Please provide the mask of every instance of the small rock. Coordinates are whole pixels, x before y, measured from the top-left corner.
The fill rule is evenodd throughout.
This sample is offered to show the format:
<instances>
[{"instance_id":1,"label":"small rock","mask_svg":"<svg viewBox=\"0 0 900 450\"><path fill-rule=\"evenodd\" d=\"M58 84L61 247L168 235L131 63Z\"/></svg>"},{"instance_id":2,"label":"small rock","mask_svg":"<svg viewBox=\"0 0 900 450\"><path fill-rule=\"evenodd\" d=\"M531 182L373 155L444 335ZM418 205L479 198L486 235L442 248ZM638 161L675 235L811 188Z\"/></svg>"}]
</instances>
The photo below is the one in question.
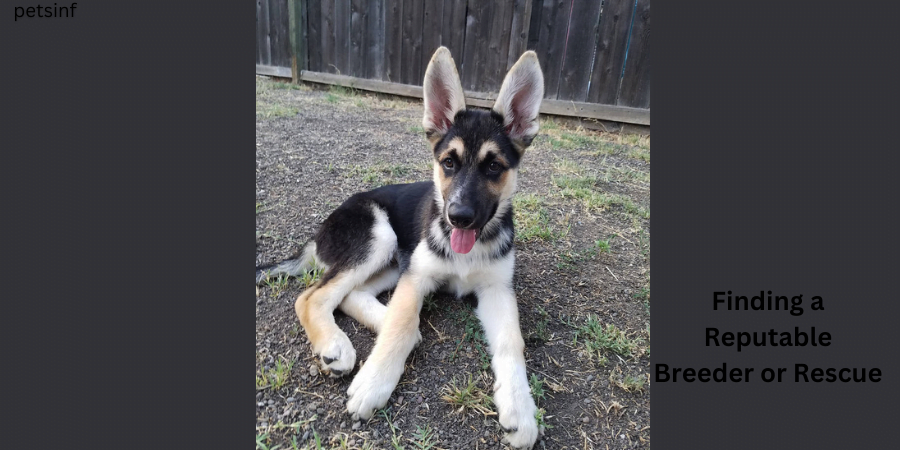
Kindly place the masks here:
<instances>
[{"instance_id":1,"label":"small rock","mask_svg":"<svg viewBox=\"0 0 900 450\"><path fill-rule=\"evenodd\" d=\"M361 427L361 422L357 421L358 422L353 423L352 428L352 430L356 431L357 430Z\"/></svg>"},{"instance_id":2,"label":"small rock","mask_svg":"<svg viewBox=\"0 0 900 450\"><path fill-rule=\"evenodd\" d=\"M486 438L490 437L490 432L487 430L485 430L483 434L484 437Z\"/></svg>"},{"instance_id":3,"label":"small rock","mask_svg":"<svg viewBox=\"0 0 900 450\"><path fill-rule=\"evenodd\" d=\"M260 423L260 426L263 427L268 427L268 422L264 421Z\"/></svg>"},{"instance_id":4,"label":"small rock","mask_svg":"<svg viewBox=\"0 0 900 450\"><path fill-rule=\"evenodd\" d=\"M346 426L346 422L341 422L340 427L341 428L345 428Z\"/></svg>"},{"instance_id":5,"label":"small rock","mask_svg":"<svg viewBox=\"0 0 900 450\"><path fill-rule=\"evenodd\" d=\"M316 364L311 364L309 368L309 373L310 377L314 377L319 373L318 368Z\"/></svg>"},{"instance_id":6,"label":"small rock","mask_svg":"<svg viewBox=\"0 0 900 450\"><path fill-rule=\"evenodd\" d=\"M264 402L259 402L256 404L260 407L265 407L266 403Z\"/></svg>"},{"instance_id":7,"label":"small rock","mask_svg":"<svg viewBox=\"0 0 900 450\"><path fill-rule=\"evenodd\" d=\"M585 398L584 401L585 404L589 404L590 403L590 399L589 398Z\"/></svg>"},{"instance_id":8,"label":"small rock","mask_svg":"<svg viewBox=\"0 0 900 450\"><path fill-rule=\"evenodd\" d=\"M261 400L264 394L261 391L256 394L256 396L257 400Z\"/></svg>"},{"instance_id":9,"label":"small rock","mask_svg":"<svg viewBox=\"0 0 900 450\"><path fill-rule=\"evenodd\" d=\"M258 299L256 303L258 304L256 305L261 305L265 302L264 301L263 299Z\"/></svg>"},{"instance_id":10,"label":"small rock","mask_svg":"<svg viewBox=\"0 0 900 450\"><path fill-rule=\"evenodd\" d=\"M403 397L402 395L398 397L397 402L398 405L402 405L404 400L404 395Z\"/></svg>"},{"instance_id":11,"label":"small rock","mask_svg":"<svg viewBox=\"0 0 900 450\"><path fill-rule=\"evenodd\" d=\"M584 417L582 420L582 422L586 424L590 422L590 419L588 417Z\"/></svg>"},{"instance_id":12,"label":"small rock","mask_svg":"<svg viewBox=\"0 0 900 450\"><path fill-rule=\"evenodd\" d=\"M301 439L302 441L306 441L308 439L309 435L309 430L305 431Z\"/></svg>"},{"instance_id":13,"label":"small rock","mask_svg":"<svg viewBox=\"0 0 900 450\"><path fill-rule=\"evenodd\" d=\"M274 405L274 400L270 400L272 399L268 400L268 404L270 405Z\"/></svg>"},{"instance_id":14,"label":"small rock","mask_svg":"<svg viewBox=\"0 0 900 450\"><path fill-rule=\"evenodd\" d=\"M320 415L325 413L325 409L323 408L319 408L316 410L317 414L321 414Z\"/></svg>"},{"instance_id":15,"label":"small rock","mask_svg":"<svg viewBox=\"0 0 900 450\"><path fill-rule=\"evenodd\" d=\"M590 382L594 377L592 376L594 375L588 375L586 379L586 381Z\"/></svg>"},{"instance_id":16,"label":"small rock","mask_svg":"<svg viewBox=\"0 0 900 450\"><path fill-rule=\"evenodd\" d=\"M372 437L377 440L378 439L380 435L378 431L376 430L375 429L372 433Z\"/></svg>"},{"instance_id":17,"label":"small rock","mask_svg":"<svg viewBox=\"0 0 900 450\"><path fill-rule=\"evenodd\" d=\"M355 439L350 439L348 442L348 446L350 447L354 447L356 444L356 443Z\"/></svg>"},{"instance_id":18,"label":"small rock","mask_svg":"<svg viewBox=\"0 0 900 450\"><path fill-rule=\"evenodd\" d=\"M623 440L624 440L626 436L623 434L622 434L618 437Z\"/></svg>"},{"instance_id":19,"label":"small rock","mask_svg":"<svg viewBox=\"0 0 900 450\"><path fill-rule=\"evenodd\" d=\"M316 402L312 402L307 405L307 409L310 411L315 411L317 407L318 406Z\"/></svg>"},{"instance_id":20,"label":"small rock","mask_svg":"<svg viewBox=\"0 0 900 450\"><path fill-rule=\"evenodd\" d=\"M288 397L286 400L287 403L293 403L297 400L293 397Z\"/></svg>"}]
</instances>

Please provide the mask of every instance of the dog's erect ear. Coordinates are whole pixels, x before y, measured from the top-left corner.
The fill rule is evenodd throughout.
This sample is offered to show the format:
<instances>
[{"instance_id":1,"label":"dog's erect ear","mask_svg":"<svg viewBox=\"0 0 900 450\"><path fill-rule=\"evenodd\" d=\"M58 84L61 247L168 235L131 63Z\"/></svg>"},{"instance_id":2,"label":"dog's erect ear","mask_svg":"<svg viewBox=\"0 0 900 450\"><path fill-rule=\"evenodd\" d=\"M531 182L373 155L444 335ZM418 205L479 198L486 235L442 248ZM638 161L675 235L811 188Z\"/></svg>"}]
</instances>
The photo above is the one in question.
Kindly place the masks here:
<instances>
[{"instance_id":1,"label":"dog's erect ear","mask_svg":"<svg viewBox=\"0 0 900 450\"><path fill-rule=\"evenodd\" d=\"M457 69L448 49L442 46L437 49L432 57L425 74L423 86L424 108L423 127L429 140L436 143L449 129L457 112L465 109L465 99Z\"/></svg>"},{"instance_id":2,"label":"dog's erect ear","mask_svg":"<svg viewBox=\"0 0 900 450\"><path fill-rule=\"evenodd\" d=\"M504 117L504 129L520 153L524 152L525 148L529 146L536 135L539 127L537 120L540 106L544 91L544 80L537 56L534 51L526 51L506 75L496 101L492 109Z\"/></svg>"}]
</instances>

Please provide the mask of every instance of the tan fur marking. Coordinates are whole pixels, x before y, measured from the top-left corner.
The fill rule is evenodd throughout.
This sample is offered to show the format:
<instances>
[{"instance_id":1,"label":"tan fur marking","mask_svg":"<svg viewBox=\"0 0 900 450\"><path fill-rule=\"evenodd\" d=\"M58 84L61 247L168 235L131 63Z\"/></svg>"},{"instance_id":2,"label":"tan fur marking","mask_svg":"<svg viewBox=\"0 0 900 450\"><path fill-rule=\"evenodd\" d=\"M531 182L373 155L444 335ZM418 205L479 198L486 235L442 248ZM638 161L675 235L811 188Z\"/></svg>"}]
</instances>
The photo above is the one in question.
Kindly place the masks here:
<instances>
[{"instance_id":1,"label":"tan fur marking","mask_svg":"<svg viewBox=\"0 0 900 450\"><path fill-rule=\"evenodd\" d=\"M517 169L510 169L503 172L497 181L488 183L488 187L492 195L496 197L501 201L511 198L515 192L517 181Z\"/></svg>"},{"instance_id":2,"label":"tan fur marking","mask_svg":"<svg viewBox=\"0 0 900 450\"><path fill-rule=\"evenodd\" d=\"M478 161L484 161L487 157L489 153L493 153L498 161L504 164L507 164L506 160L502 156L499 148L496 143L492 140L486 140L481 146L478 153Z\"/></svg>"},{"instance_id":3,"label":"tan fur marking","mask_svg":"<svg viewBox=\"0 0 900 450\"><path fill-rule=\"evenodd\" d=\"M375 347L386 350L405 347L401 344L413 336L417 336L419 321L419 312L422 302L422 298L419 294L411 275L406 274L400 278L390 301L378 339L384 341L382 345ZM389 355L376 355L374 351L370 358L379 357L384 358Z\"/></svg>"},{"instance_id":4,"label":"tan fur marking","mask_svg":"<svg viewBox=\"0 0 900 450\"><path fill-rule=\"evenodd\" d=\"M434 165L434 182L440 189L444 199L448 198L451 183L451 179L444 176L444 172L441 166L443 160L455 153L458 160L462 160L465 153L465 146L463 141L460 137L455 137L449 141L447 147L438 157Z\"/></svg>"},{"instance_id":5,"label":"tan fur marking","mask_svg":"<svg viewBox=\"0 0 900 450\"><path fill-rule=\"evenodd\" d=\"M324 304L330 293L337 285L343 275L339 274L324 284L318 282L303 292L295 302L295 311L315 351L319 351L324 346L335 331L341 332L333 320L333 310L325 311Z\"/></svg>"},{"instance_id":6,"label":"tan fur marking","mask_svg":"<svg viewBox=\"0 0 900 450\"><path fill-rule=\"evenodd\" d=\"M449 195L449 191L451 184L451 179L444 176L444 171L439 163L435 162L434 165L434 180L435 184L439 187L441 192L444 199L447 199Z\"/></svg>"}]
</instances>

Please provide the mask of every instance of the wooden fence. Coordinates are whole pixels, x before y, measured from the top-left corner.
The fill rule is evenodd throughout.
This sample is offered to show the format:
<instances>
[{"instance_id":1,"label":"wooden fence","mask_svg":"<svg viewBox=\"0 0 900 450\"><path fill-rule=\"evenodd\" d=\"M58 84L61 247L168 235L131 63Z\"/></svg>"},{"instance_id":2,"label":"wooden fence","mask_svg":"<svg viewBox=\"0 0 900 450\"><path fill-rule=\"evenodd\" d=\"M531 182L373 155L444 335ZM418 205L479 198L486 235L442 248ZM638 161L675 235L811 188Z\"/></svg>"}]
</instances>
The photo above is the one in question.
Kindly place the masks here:
<instances>
[{"instance_id":1,"label":"wooden fence","mask_svg":"<svg viewBox=\"0 0 900 450\"><path fill-rule=\"evenodd\" d=\"M448 47L457 62L464 89L472 105L487 106L495 96L506 72L525 50L532 49L538 53L545 76L545 99L540 110L545 113L587 117L649 126L650 88L650 0L306 0L257 0L257 72L391 93L421 97L421 85L425 69L433 51L440 45Z\"/></svg>"}]
</instances>

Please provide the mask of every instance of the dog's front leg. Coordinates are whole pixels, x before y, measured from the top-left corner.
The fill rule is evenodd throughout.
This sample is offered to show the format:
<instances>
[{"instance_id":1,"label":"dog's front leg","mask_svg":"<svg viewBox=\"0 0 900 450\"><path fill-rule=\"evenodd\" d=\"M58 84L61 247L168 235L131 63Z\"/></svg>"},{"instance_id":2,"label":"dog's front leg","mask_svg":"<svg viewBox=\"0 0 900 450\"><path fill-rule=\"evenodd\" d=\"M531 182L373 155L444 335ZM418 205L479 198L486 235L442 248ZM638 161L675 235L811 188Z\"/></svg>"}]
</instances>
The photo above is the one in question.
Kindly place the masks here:
<instances>
[{"instance_id":1,"label":"dog's front leg","mask_svg":"<svg viewBox=\"0 0 900 450\"><path fill-rule=\"evenodd\" d=\"M504 439L514 448L531 448L537 439L539 430L535 416L536 406L532 397L526 374L526 367L524 355L524 341L521 334L516 298L511 288L505 284L497 284L479 290L476 313L481 321L492 355L492 365L495 376L494 401L497 407L500 425L508 432Z\"/></svg>"},{"instance_id":2,"label":"dog's front leg","mask_svg":"<svg viewBox=\"0 0 900 450\"><path fill-rule=\"evenodd\" d=\"M356 419L370 419L376 409L383 407L387 402L403 373L406 358L421 338L418 330L420 310L425 292L419 277L407 272L399 280L396 288L387 308L382 326L371 354L356 376L348 389L347 410Z\"/></svg>"}]
</instances>

